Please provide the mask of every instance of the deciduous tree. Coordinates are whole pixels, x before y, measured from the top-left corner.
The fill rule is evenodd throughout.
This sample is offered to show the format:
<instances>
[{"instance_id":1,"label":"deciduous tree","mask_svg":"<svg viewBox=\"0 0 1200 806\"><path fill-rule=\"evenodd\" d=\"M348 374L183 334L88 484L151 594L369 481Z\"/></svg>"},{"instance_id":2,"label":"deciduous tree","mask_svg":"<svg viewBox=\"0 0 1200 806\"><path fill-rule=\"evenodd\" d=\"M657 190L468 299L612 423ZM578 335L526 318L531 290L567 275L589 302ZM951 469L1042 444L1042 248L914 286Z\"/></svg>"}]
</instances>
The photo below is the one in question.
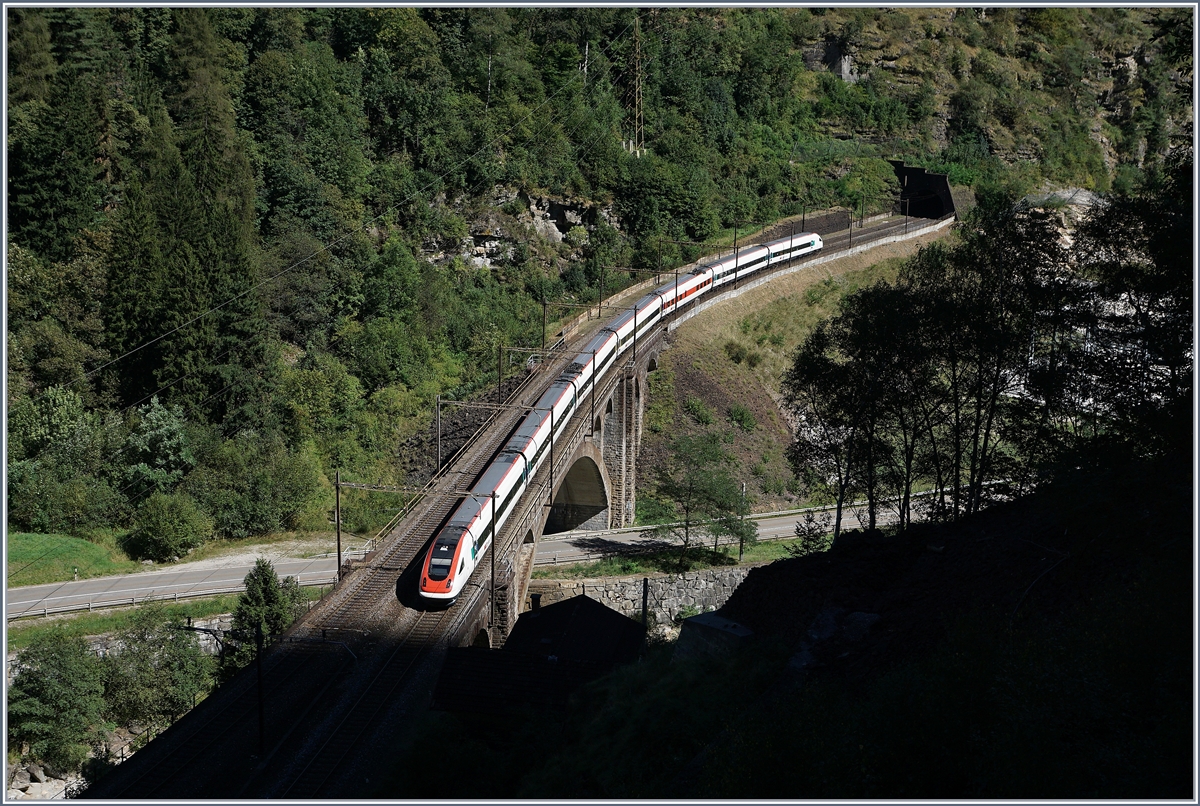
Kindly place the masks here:
<instances>
[{"instance_id":1,"label":"deciduous tree","mask_svg":"<svg viewBox=\"0 0 1200 806\"><path fill-rule=\"evenodd\" d=\"M60 631L53 631L35 641L18 655L17 670L8 694L8 738L10 746L62 771L77 771L87 758L92 747L98 743L106 726L104 719L104 671L100 660L81 637L71 637Z\"/></svg>"}]
</instances>

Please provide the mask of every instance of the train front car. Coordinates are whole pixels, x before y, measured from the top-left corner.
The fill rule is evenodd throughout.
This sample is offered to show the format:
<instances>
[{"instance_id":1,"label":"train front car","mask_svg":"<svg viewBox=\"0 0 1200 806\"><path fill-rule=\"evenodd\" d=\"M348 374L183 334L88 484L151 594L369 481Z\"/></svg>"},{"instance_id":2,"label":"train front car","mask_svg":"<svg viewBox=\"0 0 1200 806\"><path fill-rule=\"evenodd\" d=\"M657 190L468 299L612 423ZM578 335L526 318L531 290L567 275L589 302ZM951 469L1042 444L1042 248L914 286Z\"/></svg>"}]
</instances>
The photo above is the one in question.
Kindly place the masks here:
<instances>
[{"instance_id":1,"label":"train front car","mask_svg":"<svg viewBox=\"0 0 1200 806\"><path fill-rule=\"evenodd\" d=\"M435 539L427 555L422 572L419 590L420 596L431 603L450 604L457 598L470 571L465 567L470 547L474 542L481 508L476 498L467 498Z\"/></svg>"}]
</instances>

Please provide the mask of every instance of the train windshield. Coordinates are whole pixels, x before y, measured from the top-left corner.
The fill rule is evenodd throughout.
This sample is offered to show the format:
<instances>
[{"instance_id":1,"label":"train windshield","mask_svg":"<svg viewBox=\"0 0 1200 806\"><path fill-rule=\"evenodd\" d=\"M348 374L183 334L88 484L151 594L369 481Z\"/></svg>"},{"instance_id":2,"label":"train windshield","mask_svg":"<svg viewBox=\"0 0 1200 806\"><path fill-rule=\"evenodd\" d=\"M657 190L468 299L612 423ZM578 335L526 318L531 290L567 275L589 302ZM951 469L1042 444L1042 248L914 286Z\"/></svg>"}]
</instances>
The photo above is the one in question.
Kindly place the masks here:
<instances>
[{"instance_id":1,"label":"train windshield","mask_svg":"<svg viewBox=\"0 0 1200 806\"><path fill-rule=\"evenodd\" d=\"M429 566L429 579L435 581L444 580L449 575L455 551L462 534L462 527L446 527L438 537L432 550Z\"/></svg>"}]
</instances>

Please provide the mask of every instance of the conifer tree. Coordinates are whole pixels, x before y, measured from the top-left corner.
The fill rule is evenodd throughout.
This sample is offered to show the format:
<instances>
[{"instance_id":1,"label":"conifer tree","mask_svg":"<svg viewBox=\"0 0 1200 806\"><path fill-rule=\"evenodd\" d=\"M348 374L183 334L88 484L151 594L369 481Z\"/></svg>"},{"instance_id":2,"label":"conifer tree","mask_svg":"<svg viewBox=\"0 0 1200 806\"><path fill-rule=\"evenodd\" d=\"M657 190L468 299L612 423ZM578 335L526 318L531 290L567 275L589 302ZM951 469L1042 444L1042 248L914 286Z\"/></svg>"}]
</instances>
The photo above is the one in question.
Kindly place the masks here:
<instances>
[{"instance_id":1,"label":"conifer tree","mask_svg":"<svg viewBox=\"0 0 1200 806\"><path fill-rule=\"evenodd\" d=\"M56 71L56 67L51 50L50 29L43 13L35 8L14 8L9 10L8 53L8 102L11 115L13 106L30 101L45 101L49 94L51 80Z\"/></svg>"},{"instance_id":2,"label":"conifer tree","mask_svg":"<svg viewBox=\"0 0 1200 806\"><path fill-rule=\"evenodd\" d=\"M290 577L280 580L271 562L260 557L244 580L245 589L234 612L232 627L239 644L233 651L227 652L223 660L222 674L227 678L253 659L255 650L255 630L261 629L265 644L274 636L281 635L302 612L302 594L295 579Z\"/></svg>"},{"instance_id":3,"label":"conifer tree","mask_svg":"<svg viewBox=\"0 0 1200 806\"><path fill-rule=\"evenodd\" d=\"M257 286L257 274L250 236L232 208L222 205L214 209L211 218L213 250L209 256L212 262L211 298L216 309L213 313L215 364L213 368L216 397L207 406L212 422L224 421L229 418L248 424L261 421L263 401L270 397L269 375L271 363L268 359L269 333L261 291Z\"/></svg>"},{"instance_id":4,"label":"conifer tree","mask_svg":"<svg viewBox=\"0 0 1200 806\"><path fill-rule=\"evenodd\" d=\"M184 241L175 244L171 252L165 256L163 274L165 281L164 301L166 308L164 317L159 327L165 334L162 339L162 362L155 372L155 384L169 403L182 405L190 418L202 421L206 420L204 406L215 391L210 384L215 342L215 324L212 316L206 316L211 299L201 265L191 244Z\"/></svg>"},{"instance_id":5,"label":"conifer tree","mask_svg":"<svg viewBox=\"0 0 1200 806\"><path fill-rule=\"evenodd\" d=\"M40 255L56 261L68 261L74 253L74 237L80 230L97 222L101 199L96 162L100 108L102 104L95 82L75 68L59 70L50 90L51 103L34 114L24 135L9 145L8 223L10 238Z\"/></svg>"},{"instance_id":6,"label":"conifer tree","mask_svg":"<svg viewBox=\"0 0 1200 806\"><path fill-rule=\"evenodd\" d=\"M151 345L123 358L157 334L163 319L163 295L165 282L157 221L141 182L133 181L127 189L124 204L114 223L113 245L109 255L109 283L105 306L106 326L110 351L120 361L109 372L123 402L134 403L150 394L154 372L161 360L161 345Z\"/></svg>"},{"instance_id":7,"label":"conifer tree","mask_svg":"<svg viewBox=\"0 0 1200 806\"><path fill-rule=\"evenodd\" d=\"M205 8L186 8L176 11L178 27L174 42L172 72L175 85L170 100L170 108L178 127L180 150L191 172L200 197L209 209L219 204L228 204L248 223L252 210L253 186L247 158L238 141L234 109L225 84L220 51Z\"/></svg>"}]
</instances>

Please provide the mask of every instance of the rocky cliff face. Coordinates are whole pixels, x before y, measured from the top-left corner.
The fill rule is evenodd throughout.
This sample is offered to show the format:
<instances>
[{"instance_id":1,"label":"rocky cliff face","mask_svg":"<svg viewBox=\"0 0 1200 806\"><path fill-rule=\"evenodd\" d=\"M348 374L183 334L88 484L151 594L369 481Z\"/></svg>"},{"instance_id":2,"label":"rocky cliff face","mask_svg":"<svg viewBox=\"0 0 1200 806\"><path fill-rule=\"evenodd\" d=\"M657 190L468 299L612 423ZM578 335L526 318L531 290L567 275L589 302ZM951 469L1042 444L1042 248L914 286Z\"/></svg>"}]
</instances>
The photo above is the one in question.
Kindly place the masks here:
<instances>
[{"instance_id":1,"label":"rocky cliff face","mask_svg":"<svg viewBox=\"0 0 1200 806\"><path fill-rule=\"evenodd\" d=\"M455 244L448 245L432 241L426 242L422 251L425 257L435 262L446 262L457 258L477 268L488 269L513 261L519 244L524 244L547 269L552 267L561 272L566 264L582 257L580 247L587 242L587 234L601 222L620 231L621 223L611 203L603 204L580 198L559 196L505 186L495 188L485 205L469 207L464 197L448 204L467 221L468 234Z\"/></svg>"},{"instance_id":2,"label":"rocky cliff face","mask_svg":"<svg viewBox=\"0 0 1200 806\"><path fill-rule=\"evenodd\" d=\"M948 146L952 132L956 93L970 92L991 151L1008 163L1044 159L1046 140L1065 136L1049 123L1056 114L1082 118L1110 173L1123 159L1141 166L1148 146L1144 135L1121 130L1156 93L1152 67L1159 57L1143 22L1090 19L1085 29L1072 30L1067 38L1075 53L1036 34L1037 25L1023 10L1005 10L1006 19L998 22L984 10L930 9L882 10L847 21L827 18L828 33L803 51L809 69L825 69L850 84L868 80L880 88L915 93L925 84L932 92L933 109L924 134L937 149ZM1184 119L1177 115L1165 125L1173 131ZM1170 73L1166 79L1171 86L1180 82L1180 76ZM865 138L871 133L864 130L852 135Z\"/></svg>"}]
</instances>

